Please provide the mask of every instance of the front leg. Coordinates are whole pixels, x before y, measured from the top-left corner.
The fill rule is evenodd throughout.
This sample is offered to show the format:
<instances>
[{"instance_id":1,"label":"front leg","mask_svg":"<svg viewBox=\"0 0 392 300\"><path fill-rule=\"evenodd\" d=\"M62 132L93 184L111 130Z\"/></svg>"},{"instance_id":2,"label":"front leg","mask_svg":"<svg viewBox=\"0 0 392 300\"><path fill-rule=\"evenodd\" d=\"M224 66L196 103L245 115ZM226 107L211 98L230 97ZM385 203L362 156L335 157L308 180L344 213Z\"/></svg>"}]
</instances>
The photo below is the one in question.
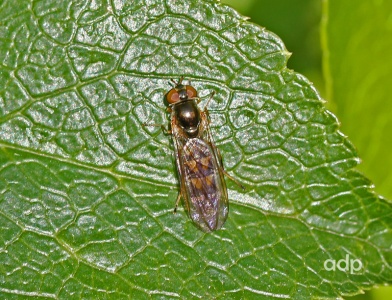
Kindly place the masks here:
<instances>
[{"instance_id":1,"label":"front leg","mask_svg":"<svg viewBox=\"0 0 392 300\"><path fill-rule=\"evenodd\" d=\"M167 135L172 135L172 130L171 130L167 128L162 124L147 123L143 123L142 126L153 127L161 127L163 133Z\"/></svg>"}]
</instances>

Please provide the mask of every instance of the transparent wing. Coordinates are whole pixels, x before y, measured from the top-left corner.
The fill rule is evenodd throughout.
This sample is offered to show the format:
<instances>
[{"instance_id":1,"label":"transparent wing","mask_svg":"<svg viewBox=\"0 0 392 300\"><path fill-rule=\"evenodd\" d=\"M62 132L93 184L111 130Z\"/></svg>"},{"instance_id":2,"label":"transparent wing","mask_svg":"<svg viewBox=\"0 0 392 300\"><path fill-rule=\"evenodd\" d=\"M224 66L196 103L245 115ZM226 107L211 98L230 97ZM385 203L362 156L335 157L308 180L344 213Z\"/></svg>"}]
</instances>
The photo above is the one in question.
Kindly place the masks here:
<instances>
[{"instance_id":1,"label":"transparent wing","mask_svg":"<svg viewBox=\"0 0 392 300\"><path fill-rule=\"evenodd\" d=\"M207 119L202 114L202 122L200 125L200 137L192 138L187 138L175 122L172 122L172 130L174 142L176 150L176 160L181 186L181 194L185 202L185 206L189 216L195 224L202 230L208 232L221 228L227 218L228 212L228 202L227 191L223 175L220 157L211 139L208 126Z\"/></svg>"}]
</instances>

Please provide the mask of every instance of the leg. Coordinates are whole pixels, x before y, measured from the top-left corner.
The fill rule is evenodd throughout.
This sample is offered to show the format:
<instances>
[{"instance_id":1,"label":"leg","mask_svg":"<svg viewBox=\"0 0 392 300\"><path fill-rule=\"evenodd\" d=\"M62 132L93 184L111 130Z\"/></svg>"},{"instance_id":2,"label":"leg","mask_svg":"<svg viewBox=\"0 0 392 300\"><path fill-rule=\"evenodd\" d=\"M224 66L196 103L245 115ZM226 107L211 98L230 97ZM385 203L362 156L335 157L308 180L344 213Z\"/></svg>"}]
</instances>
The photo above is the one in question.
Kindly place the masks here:
<instances>
[{"instance_id":1,"label":"leg","mask_svg":"<svg viewBox=\"0 0 392 300\"><path fill-rule=\"evenodd\" d=\"M223 167L222 157L218 148L216 148L218 156L218 158L220 162L220 167L219 167L224 174L226 176L232 180L234 182L243 190L245 190L245 187L235 178L228 173Z\"/></svg>"},{"instance_id":2,"label":"leg","mask_svg":"<svg viewBox=\"0 0 392 300\"><path fill-rule=\"evenodd\" d=\"M148 123L143 123L142 126L160 127L161 127L162 130L164 134L166 134L171 135L172 133L172 131L168 129L165 128L163 124L156 124L152 123L146 124Z\"/></svg>"},{"instance_id":3,"label":"leg","mask_svg":"<svg viewBox=\"0 0 392 300\"><path fill-rule=\"evenodd\" d=\"M215 91L212 91L209 96L210 97L207 101L206 105L204 107L203 111L207 111L207 107L209 103L215 94ZM202 98L198 97L189 98L192 100L196 100L197 104L199 104L200 103ZM208 96L207 94L206 97Z\"/></svg>"},{"instance_id":4,"label":"leg","mask_svg":"<svg viewBox=\"0 0 392 300\"><path fill-rule=\"evenodd\" d=\"M242 190L245 190L245 187L235 178L228 173L222 168L222 170L224 174L225 175L233 181L240 187L241 187Z\"/></svg>"},{"instance_id":5,"label":"leg","mask_svg":"<svg viewBox=\"0 0 392 300\"><path fill-rule=\"evenodd\" d=\"M211 100L215 94L215 91L212 91L210 95L210 98L208 99L206 104L204 108L204 111L207 111L207 108Z\"/></svg>"},{"instance_id":6,"label":"leg","mask_svg":"<svg viewBox=\"0 0 392 300\"><path fill-rule=\"evenodd\" d=\"M177 208L179 203L181 199L181 191L180 193L179 191L178 196L175 203L175 207L173 213L176 213L177 212Z\"/></svg>"}]
</instances>

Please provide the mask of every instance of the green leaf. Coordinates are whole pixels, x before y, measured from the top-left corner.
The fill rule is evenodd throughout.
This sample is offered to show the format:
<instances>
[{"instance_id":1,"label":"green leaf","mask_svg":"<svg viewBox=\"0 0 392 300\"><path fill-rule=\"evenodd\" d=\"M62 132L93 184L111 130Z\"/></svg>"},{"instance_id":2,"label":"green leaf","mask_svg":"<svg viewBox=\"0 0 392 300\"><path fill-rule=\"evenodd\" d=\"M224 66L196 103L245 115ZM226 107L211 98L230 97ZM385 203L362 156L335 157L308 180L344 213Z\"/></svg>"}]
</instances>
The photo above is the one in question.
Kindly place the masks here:
<instances>
[{"instance_id":1,"label":"green leaf","mask_svg":"<svg viewBox=\"0 0 392 300\"><path fill-rule=\"evenodd\" d=\"M248 22L231 9L213 1L79 1L48 1L3 1L0 12L1 101L0 122L0 222L2 229L0 244L0 298L75 299L143 299L147 298L264 299L277 298L302 299L323 297L332 299L391 281L392 210L390 203L372 193L370 182L354 169L359 160L352 145L339 131L337 119L325 109L317 92L306 78L286 68L288 54L281 40L273 34ZM146 122L168 124L168 117L163 100L170 79L182 75L189 79L203 96L214 90L217 94L209 105L213 132L227 170L246 186L245 193L228 180L231 213L223 229L206 235L195 228L181 209L176 215L171 212L178 192L171 137L163 135L160 129L141 126ZM340 259L339 267L346 268L344 259L348 259L347 270L328 270Z\"/></svg>"},{"instance_id":2,"label":"green leaf","mask_svg":"<svg viewBox=\"0 0 392 300\"><path fill-rule=\"evenodd\" d=\"M392 150L392 137L390 133L392 126L392 105L390 100L390 79L392 75L392 57L389 52L392 46L391 33L392 26L390 13L392 9L392 1L372 1L360 0L354 5L348 1L330 0L324 2L326 16L325 20L328 20L323 27L325 52L324 63L328 89L328 100L333 102L337 114L342 124L342 130L347 134L357 147L363 161L359 168L376 184L376 191L392 199L392 158L390 154Z\"/></svg>"}]
</instances>

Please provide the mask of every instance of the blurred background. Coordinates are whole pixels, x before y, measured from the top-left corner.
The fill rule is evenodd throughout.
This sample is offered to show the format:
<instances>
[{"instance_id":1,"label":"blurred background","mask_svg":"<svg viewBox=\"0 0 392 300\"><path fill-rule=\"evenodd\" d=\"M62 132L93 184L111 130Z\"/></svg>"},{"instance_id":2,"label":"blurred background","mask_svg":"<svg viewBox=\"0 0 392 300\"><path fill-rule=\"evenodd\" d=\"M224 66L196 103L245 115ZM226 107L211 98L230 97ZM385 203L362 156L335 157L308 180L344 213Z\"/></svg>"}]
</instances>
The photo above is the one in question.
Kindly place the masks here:
<instances>
[{"instance_id":1,"label":"blurred background","mask_svg":"<svg viewBox=\"0 0 392 300\"><path fill-rule=\"evenodd\" d=\"M257 24L278 35L284 42L288 50L292 55L288 62L288 67L306 76L316 87L324 98L324 85L322 75L320 38L321 0L253 0L221 0L220 2L227 4L239 11L242 15L250 17L250 21Z\"/></svg>"},{"instance_id":2,"label":"blurred background","mask_svg":"<svg viewBox=\"0 0 392 300\"><path fill-rule=\"evenodd\" d=\"M323 77L322 62L322 55L320 37L320 24L322 16L322 0L221 0L221 2L229 5L239 11L242 15L250 17L251 22L256 23L279 36L285 44L288 50L292 55L288 62L288 68L292 69L306 76L315 86L323 98L327 101L326 106L330 110L341 120L338 108L326 95L325 81ZM388 300L392 299L392 287L379 287L365 293L365 294L352 297L346 297L347 300ZM343 125L342 131L347 134L344 130Z\"/></svg>"}]
</instances>

